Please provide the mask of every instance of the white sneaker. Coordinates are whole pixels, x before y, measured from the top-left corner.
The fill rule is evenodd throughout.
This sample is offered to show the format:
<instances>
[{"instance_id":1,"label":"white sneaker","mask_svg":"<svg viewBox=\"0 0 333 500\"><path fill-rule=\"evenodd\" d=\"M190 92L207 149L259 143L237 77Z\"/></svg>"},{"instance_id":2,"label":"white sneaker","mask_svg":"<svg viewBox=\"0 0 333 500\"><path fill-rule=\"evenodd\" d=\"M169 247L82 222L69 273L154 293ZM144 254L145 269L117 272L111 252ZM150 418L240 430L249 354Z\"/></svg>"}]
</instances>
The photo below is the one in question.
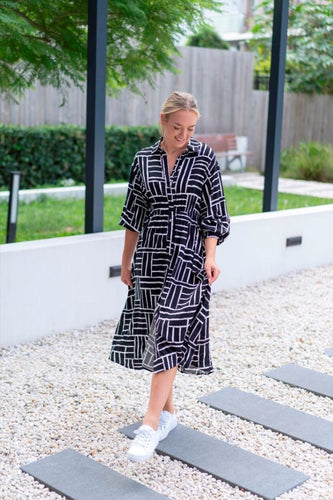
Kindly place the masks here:
<instances>
[{"instance_id":1,"label":"white sneaker","mask_svg":"<svg viewBox=\"0 0 333 500\"><path fill-rule=\"evenodd\" d=\"M142 425L139 429L135 431L136 436L133 441L128 451L127 456L130 460L142 462L148 459L152 456L155 449L159 441L159 430L156 431L151 427L147 425Z\"/></svg>"},{"instance_id":2,"label":"white sneaker","mask_svg":"<svg viewBox=\"0 0 333 500\"><path fill-rule=\"evenodd\" d=\"M159 433L159 440L161 441L165 439L168 435L170 431L174 429L177 425L177 419L175 415L167 411L163 410L160 416L158 429Z\"/></svg>"}]
</instances>

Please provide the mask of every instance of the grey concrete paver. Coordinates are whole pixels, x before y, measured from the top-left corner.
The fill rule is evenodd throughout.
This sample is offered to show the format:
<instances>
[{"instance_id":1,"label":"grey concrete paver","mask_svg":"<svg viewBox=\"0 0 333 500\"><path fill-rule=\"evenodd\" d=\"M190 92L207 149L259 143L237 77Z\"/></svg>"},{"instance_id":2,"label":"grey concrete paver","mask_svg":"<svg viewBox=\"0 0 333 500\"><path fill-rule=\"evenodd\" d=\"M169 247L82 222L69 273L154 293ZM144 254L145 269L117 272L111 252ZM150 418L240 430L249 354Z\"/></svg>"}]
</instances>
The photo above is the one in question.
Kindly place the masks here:
<instances>
[{"instance_id":1,"label":"grey concrete paver","mask_svg":"<svg viewBox=\"0 0 333 500\"><path fill-rule=\"evenodd\" d=\"M51 490L70 499L83 500L169 500L166 496L162 495L140 483L131 479L104 465L72 449L68 448L57 454L51 455L22 467L23 471L31 475L38 481L45 485Z\"/></svg>"},{"instance_id":2,"label":"grey concrete paver","mask_svg":"<svg viewBox=\"0 0 333 500\"><path fill-rule=\"evenodd\" d=\"M307 368L298 365L294 363L290 363L267 372L264 374L267 376L286 383L293 386L299 387L312 392L321 396L333 398L333 376Z\"/></svg>"},{"instance_id":3,"label":"grey concrete paver","mask_svg":"<svg viewBox=\"0 0 333 500\"><path fill-rule=\"evenodd\" d=\"M157 452L183 462L230 484L249 491L268 500L272 500L284 493L300 485L310 477L303 473L244 450L237 446L232 445L186 426L178 424L168 437L158 444ZM135 437L133 432L142 424L139 422L120 429L120 432L131 438Z\"/></svg>"},{"instance_id":4,"label":"grey concrete paver","mask_svg":"<svg viewBox=\"0 0 333 500\"><path fill-rule=\"evenodd\" d=\"M302 195L306 195L333 199L333 183L328 183L312 181L308 181L285 178L280 177L278 188L279 192ZM249 188L262 190L264 187L264 176L255 172L247 172L243 173L232 173L236 185Z\"/></svg>"},{"instance_id":5,"label":"grey concrete paver","mask_svg":"<svg viewBox=\"0 0 333 500\"><path fill-rule=\"evenodd\" d=\"M323 419L311 414L297 410L289 406L283 405L249 392L230 387L226 387L220 390L199 398L199 401L224 412L235 415L246 420L254 422L274 431L284 434L298 440L304 441L323 449L331 453L333 452L333 422Z\"/></svg>"}]
</instances>

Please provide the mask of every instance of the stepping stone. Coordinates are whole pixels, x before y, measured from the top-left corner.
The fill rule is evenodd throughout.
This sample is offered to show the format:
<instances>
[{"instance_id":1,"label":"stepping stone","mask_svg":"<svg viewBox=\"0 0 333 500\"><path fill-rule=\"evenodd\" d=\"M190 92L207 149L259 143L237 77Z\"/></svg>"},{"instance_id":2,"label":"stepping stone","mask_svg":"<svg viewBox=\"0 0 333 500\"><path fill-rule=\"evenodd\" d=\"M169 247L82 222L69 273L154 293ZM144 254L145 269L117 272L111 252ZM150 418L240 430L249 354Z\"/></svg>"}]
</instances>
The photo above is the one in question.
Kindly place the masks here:
<instances>
[{"instance_id":1,"label":"stepping stone","mask_svg":"<svg viewBox=\"0 0 333 500\"><path fill-rule=\"evenodd\" d=\"M268 500L272 500L287 491L303 483L309 477L299 472L246 451L183 425L178 424L165 440L161 441L156 450L159 453L181 461L228 483L256 494ZM132 439L134 436L134 431L142 424L139 422L123 428L119 431Z\"/></svg>"},{"instance_id":2,"label":"stepping stone","mask_svg":"<svg viewBox=\"0 0 333 500\"><path fill-rule=\"evenodd\" d=\"M292 363L267 372L264 374L267 376L286 383L290 385L305 389L321 396L333 398L333 376L327 375L327 374L299 366Z\"/></svg>"},{"instance_id":3,"label":"stepping stone","mask_svg":"<svg viewBox=\"0 0 333 500\"><path fill-rule=\"evenodd\" d=\"M326 349L325 352L328 356L333 356L333 347Z\"/></svg>"},{"instance_id":4,"label":"stepping stone","mask_svg":"<svg viewBox=\"0 0 333 500\"><path fill-rule=\"evenodd\" d=\"M31 475L38 481L45 485L51 490L70 499L77 500L160 500L168 498L135 481L119 473L72 449L67 449L59 453L45 458L21 467L21 470Z\"/></svg>"},{"instance_id":5,"label":"stepping stone","mask_svg":"<svg viewBox=\"0 0 333 500\"><path fill-rule=\"evenodd\" d=\"M246 420L254 422L274 431L284 434L295 439L307 442L328 452L333 452L333 423L326 420L269 400L250 393L229 387L200 398L199 401L224 412L235 415Z\"/></svg>"}]
</instances>

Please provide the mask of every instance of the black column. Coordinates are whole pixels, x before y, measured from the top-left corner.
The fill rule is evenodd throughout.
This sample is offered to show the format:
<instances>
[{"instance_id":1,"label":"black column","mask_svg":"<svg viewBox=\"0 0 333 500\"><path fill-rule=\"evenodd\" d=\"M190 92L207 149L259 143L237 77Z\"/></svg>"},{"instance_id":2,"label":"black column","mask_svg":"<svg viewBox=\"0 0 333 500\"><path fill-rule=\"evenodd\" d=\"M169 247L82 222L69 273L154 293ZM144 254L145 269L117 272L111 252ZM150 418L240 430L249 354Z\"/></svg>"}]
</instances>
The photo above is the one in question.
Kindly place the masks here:
<instances>
[{"instance_id":1,"label":"black column","mask_svg":"<svg viewBox=\"0 0 333 500\"><path fill-rule=\"evenodd\" d=\"M280 163L280 155L283 109L285 66L287 41L288 15L289 0L274 0L274 9L273 30L270 77L269 94L269 102L266 145L265 170L265 177L263 203L263 211L272 211L277 209L278 190L278 186Z\"/></svg>"},{"instance_id":2,"label":"black column","mask_svg":"<svg viewBox=\"0 0 333 500\"><path fill-rule=\"evenodd\" d=\"M104 178L105 174L105 111L106 77L106 56L107 34L107 12L108 4L107 0L88 0L88 35L87 80L87 102L86 125L86 174L85 178L86 184L85 215L85 233L99 232L103 231Z\"/></svg>"}]
</instances>

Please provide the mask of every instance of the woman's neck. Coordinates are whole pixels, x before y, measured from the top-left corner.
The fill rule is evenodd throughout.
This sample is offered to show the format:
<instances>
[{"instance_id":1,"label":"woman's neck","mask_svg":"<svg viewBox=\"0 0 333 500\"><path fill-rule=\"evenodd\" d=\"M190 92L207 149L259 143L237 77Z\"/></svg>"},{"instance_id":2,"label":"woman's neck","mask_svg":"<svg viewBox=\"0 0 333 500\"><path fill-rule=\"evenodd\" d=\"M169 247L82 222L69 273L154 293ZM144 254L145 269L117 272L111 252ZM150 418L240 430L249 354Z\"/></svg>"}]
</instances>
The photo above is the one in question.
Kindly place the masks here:
<instances>
[{"instance_id":1,"label":"woman's neck","mask_svg":"<svg viewBox=\"0 0 333 500\"><path fill-rule=\"evenodd\" d=\"M172 148L174 149L169 148L164 139L163 138L160 144L161 146L167 154L168 155L178 155L186 151L188 144L186 144L185 148L184 146L180 148Z\"/></svg>"}]
</instances>

